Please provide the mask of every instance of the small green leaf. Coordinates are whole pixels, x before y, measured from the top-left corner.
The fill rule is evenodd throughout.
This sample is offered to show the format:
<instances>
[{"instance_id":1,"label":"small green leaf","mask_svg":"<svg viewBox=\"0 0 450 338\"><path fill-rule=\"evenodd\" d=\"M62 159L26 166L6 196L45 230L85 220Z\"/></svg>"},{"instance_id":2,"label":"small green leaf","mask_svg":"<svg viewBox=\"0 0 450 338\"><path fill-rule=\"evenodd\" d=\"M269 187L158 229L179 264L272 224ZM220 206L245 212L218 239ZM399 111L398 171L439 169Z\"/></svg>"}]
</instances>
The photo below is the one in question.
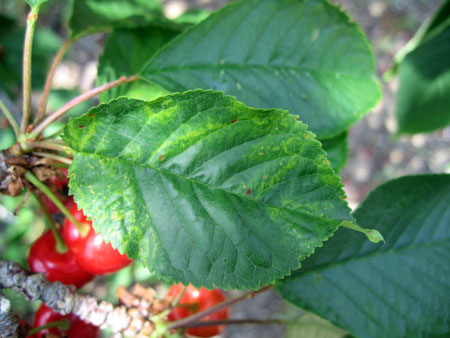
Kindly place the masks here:
<instances>
[{"instance_id":1,"label":"small green leaf","mask_svg":"<svg viewBox=\"0 0 450 338\"><path fill-rule=\"evenodd\" d=\"M149 26L141 28L116 30L112 32L106 41L103 54L99 60L97 85L102 85L117 79L121 76L126 76L136 74L140 71L147 61L163 46L181 32L178 30ZM152 84L142 80L139 80L134 82L122 85L100 94L100 102L107 102L113 98L121 96L146 100L152 100L158 97L169 94L169 92L156 84Z\"/></svg>"},{"instance_id":2,"label":"small green leaf","mask_svg":"<svg viewBox=\"0 0 450 338\"><path fill-rule=\"evenodd\" d=\"M120 27L132 28L145 26L155 21L164 20L163 16L161 3L157 0L117 0L113 1L109 0L72 0L72 12L69 23L72 38L88 34Z\"/></svg>"},{"instance_id":3,"label":"small green leaf","mask_svg":"<svg viewBox=\"0 0 450 338\"><path fill-rule=\"evenodd\" d=\"M336 173L339 173L347 163L348 155L347 132L346 132L334 138L325 140L320 140L324 149L327 153L327 157Z\"/></svg>"},{"instance_id":4,"label":"small green leaf","mask_svg":"<svg viewBox=\"0 0 450 338\"><path fill-rule=\"evenodd\" d=\"M382 94L375 76L374 60L366 39L357 24L350 22L345 14L325 0L245 0L230 4L176 38L144 67L142 74L147 80L158 83L169 91L183 91L197 88L222 90L252 107L286 109L299 116L320 139L331 138L340 135L375 105Z\"/></svg>"},{"instance_id":5,"label":"small green leaf","mask_svg":"<svg viewBox=\"0 0 450 338\"><path fill-rule=\"evenodd\" d=\"M70 190L78 204L90 216L94 218L94 226L115 247L142 263L170 283L176 282L191 283L196 286L257 289L287 275L329 237L343 221L352 221L339 178L330 167L320 144L306 126L286 111L248 108L234 98L219 92L198 90L164 97L151 102L121 98L99 106L80 118L71 119L65 130L65 140L74 151L74 159L70 169Z\"/></svg>"},{"instance_id":6,"label":"small green leaf","mask_svg":"<svg viewBox=\"0 0 450 338\"><path fill-rule=\"evenodd\" d=\"M450 310L450 259L450 175L423 175L405 177L387 182L374 190L354 213L357 222L363 226L376 228L386 237L386 244L373 245L356 233L340 229L327 244L303 263L303 267L277 286L284 298L300 307L314 312L361 338L390 337L426 337L449 332Z\"/></svg>"}]
</instances>

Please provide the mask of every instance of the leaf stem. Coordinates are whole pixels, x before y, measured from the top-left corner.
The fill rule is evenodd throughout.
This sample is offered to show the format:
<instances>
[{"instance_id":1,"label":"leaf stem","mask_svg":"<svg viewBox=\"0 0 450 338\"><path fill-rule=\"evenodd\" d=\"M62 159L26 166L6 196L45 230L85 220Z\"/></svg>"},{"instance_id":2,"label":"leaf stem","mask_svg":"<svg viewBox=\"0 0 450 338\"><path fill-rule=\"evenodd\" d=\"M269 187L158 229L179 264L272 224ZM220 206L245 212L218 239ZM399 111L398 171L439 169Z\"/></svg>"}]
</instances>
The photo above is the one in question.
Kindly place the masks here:
<instances>
[{"instance_id":1,"label":"leaf stem","mask_svg":"<svg viewBox=\"0 0 450 338\"><path fill-rule=\"evenodd\" d=\"M36 138L46 128L52 123L62 116L71 109L85 101L99 94L100 93L125 83L136 81L139 78L135 75L127 77L122 77L116 80L93 89L75 98L67 103L62 107L55 112L50 115L39 124L34 129L30 135L30 139Z\"/></svg>"},{"instance_id":2,"label":"leaf stem","mask_svg":"<svg viewBox=\"0 0 450 338\"><path fill-rule=\"evenodd\" d=\"M30 148L41 148L53 150L67 153L71 153L71 148L65 145L58 143L51 142L51 140L47 140L45 141L41 141L37 142L29 143Z\"/></svg>"},{"instance_id":3,"label":"leaf stem","mask_svg":"<svg viewBox=\"0 0 450 338\"><path fill-rule=\"evenodd\" d=\"M4 114L14 131L17 140L19 138L20 132L19 126L17 122L12 114L3 102L0 99L0 109Z\"/></svg>"},{"instance_id":4,"label":"leaf stem","mask_svg":"<svg viewBox=\"0 0 450 338\"><path fill-rule=\"evenodd\" d=\"M70 212L67 209L64 205L55 195L52 191L35 176L28 170L25 175L25 178L32 184L45 194L58 208L75 226L83 234L83 228Z\"/></svg>"},{"instance_id":5,"label":"leaf stem","mask_svg":"<svg viewBox=\"0 0 450 338\"><path fill-rule=\"evenodd\" d=\"M23 112L21 125L20 129L22 133L25 133L29 123L31 107L31 83L32 71L31 67L32 61L32 54L33 40L36 23L38 16L39 8L37 5L34 9L33 7L27 17L27 26L25 36L24 48L23 53Z\"/></svg>"},{"instance_id":6,"label":"leaf stem","mask_svg":"<svg viewBox=\"0 0 450 338\"><path fill-rule=\"evenodd\" d=\"M70 165L72 162L72 160L68 158L54 154L50 153L42 152L33 152L34 155L42 157L49 158L62 163Z\"/></svg>"},{"instance_id":7,"label":"leaf stem","mask_svg":"<svg viewBox=\"0 0 450 338\"><path fill-rule=\"evenodd\" d=\"M250 298L259 293L269 290L273 286L269 285L260 289L260 290L248 292L240 296L235 298L229 299L216 305L190 316L178 321L173 322L172 324L168 325L168 330L174 329L181 328L196 322L202 318L209 315L228 307L234 304L242 301L248 298Z\"/></svg>"},{"instance_id":8,"label":"leaf stem","mask_svg":"<svg viewBox=\"0 0 450 338\"><path fill-rule=\"evenodd\" d=\"M70 328L70 324L71 326L70 320L66 319L62 319L62 320L57 321L46 324L32 329L28 332L28 336L26 337L29 337L45 329L52 328L56 327L62 330L67 330Z\"/></svg>"},{"instance_id":9,"label":"leaf stem","mask_svg":"<svg viewBox=\"0 0 450 338\"><path fill-rule=\"evenodd\" d=\"M186 328L203 327L207 326L226 325L232 325L255 324L273 324L282 325L286 324L281 320L277 319L230 319L229 320L225 320L203 321L199 321L195 323L192 323L184 325L179 328Z\"/></svg>"},{"instance_id":10,"label":"leaf stem","mask_svg":"<svg viewBox=\"0 0 450 338\"><path fill-rule=\"evenodd\" d=\"M43 92L37 114L35 120L35 124L42 120L45 115L48 99L51 88L53 78L56 70L63 57L71 46L71 45L77 40L73 38L66 41L61 47L55 56L52 63L47 76Z\"/></svg>"},{"instance_id":11,"label":"leaf stem","mask_svg":"<svg viewBox=\"0 0 450 338\"><path fill-rule=\"evenodd\" d=\"M346 221L344 221L340 226L356 231L363 233L364 233L369 240L370 241L375 244L381 242L381 241L385 243L385 241L382 235L377 230L373 229L367 229L363 228L356 224L352 222Z\"/></svg>"},{"instance_id":12,"label":"leaf stem","mask_svg":"<svg viewBox=\"0 0 450 338\"><path fill-rule=\"evenodd\" d=\"M67 245L66 244L60 234L57 227L52 218L46 206L40 197L39 197L33 192L32 192L34 197L35 197L38 202L41 209L48 223L49 227L52 232L55 239L57 252L62 253L64 253L68 251ZM26 175L25 176L31 183L31 181ZM39 182L40 182L35 176L34 178ZM34 176L31 172L27 172L27 174L29 173ZM34 185L36 184L32 182Z\"/></svg>"}]
</instances>

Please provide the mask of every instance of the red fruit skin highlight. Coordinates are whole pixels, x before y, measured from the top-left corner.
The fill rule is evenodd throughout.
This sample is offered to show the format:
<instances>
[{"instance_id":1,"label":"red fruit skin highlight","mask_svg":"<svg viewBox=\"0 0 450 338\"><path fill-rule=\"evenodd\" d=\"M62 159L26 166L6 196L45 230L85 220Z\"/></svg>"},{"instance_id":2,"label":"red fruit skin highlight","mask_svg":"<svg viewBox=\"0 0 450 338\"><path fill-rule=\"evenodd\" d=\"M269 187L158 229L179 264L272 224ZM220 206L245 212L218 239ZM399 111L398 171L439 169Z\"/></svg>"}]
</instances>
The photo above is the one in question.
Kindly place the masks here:
<instances>
[{"instance_id":1,"label":"red fruit skin highlight","mask_svg":"<svg viewBox=\"0 0 450 338\"><path fill-rule=\"evenodd\" d=\"M70 251L73 252L80 267L89 272L96 275L101 275L115 272L130 264L132 261L125 254L121 254L118 250L113 248L110 243L107 244L100 233L96 233L92 226L92 221L88 221L82 210L78 210L78 206L74 203L69 210L76 220L80 223L83 228L81 233L70 220L66 218L63 228L65 239Z\"/></svg>"},{"instance_id":2,"label":"red fruit skin highlight","mask_svg":"<svg viewBox=\"0 0 450 338\"><path fill-rule=\"evenodd\" d=\"M74 255L68 250L64 253L58 253L56 246L56 241L51 230L48 230L37 240L32 244L28 257L28 262L31 272L43 272L49 281L59 281L64 284L69 285L74 285L79 288L94 278L94 276L80 267L76 260Z\"/></svg>"},{"instance_id":3,"label":"red fruit skin highlight","mask_svg":"<svg viewBox=\"0 0 450 338\"><path fill-rule=\"evenodd\" d=\"M187 317L211 307L226 300L225 294L219 289L208 290L204 288L197 289L191 285L188 285L183 296L178 304L169 315L169 321L176 321ZM219 326L209 326L185 329L187 334L199 337L212 337L222 332L225 328L225 326ZM202 318L201 321L221 320L225 320L229 318L229 309L226 308L209 315ZM184 287L182 284L171 285L168 295L176 298L182 291Z\"/></svg>"}]
</instances>

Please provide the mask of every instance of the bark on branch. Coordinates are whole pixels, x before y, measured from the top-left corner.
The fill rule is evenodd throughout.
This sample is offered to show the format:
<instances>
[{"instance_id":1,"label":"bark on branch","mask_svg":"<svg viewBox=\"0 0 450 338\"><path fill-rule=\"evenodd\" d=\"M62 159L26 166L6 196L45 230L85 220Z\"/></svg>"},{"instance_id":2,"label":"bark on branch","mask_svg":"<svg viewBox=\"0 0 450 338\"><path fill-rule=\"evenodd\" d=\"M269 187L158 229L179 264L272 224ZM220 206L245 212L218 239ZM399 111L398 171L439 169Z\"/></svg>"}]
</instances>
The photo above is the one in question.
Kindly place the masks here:
<instances>
[{"instance_id":1,"label":"bark on branch","mask_svg":"<svg viewBox=\"0 0 450 338\"><path fill-rule=\"evenodd\" d=\"M17 263L12 261L0 260L0 288L7 288L17 293L23 294L27 300L32 301L41 300L54 310L64 315L72 313L89 323L98 326L102 329L109 327L114 333L121 333L126 337L148 337L154 330L154 323L149 320L149 316L157 314L166 309L170 306L170 299L165 300L155 299L152 301L143 297L142 302L135 302L132 304L116 306L110 303L104 301L100 301L93 297L77 294L74 287L65 285L59 282L51 282L41 273L33 274L26 271Z\"/></svg>"}]
</instances>

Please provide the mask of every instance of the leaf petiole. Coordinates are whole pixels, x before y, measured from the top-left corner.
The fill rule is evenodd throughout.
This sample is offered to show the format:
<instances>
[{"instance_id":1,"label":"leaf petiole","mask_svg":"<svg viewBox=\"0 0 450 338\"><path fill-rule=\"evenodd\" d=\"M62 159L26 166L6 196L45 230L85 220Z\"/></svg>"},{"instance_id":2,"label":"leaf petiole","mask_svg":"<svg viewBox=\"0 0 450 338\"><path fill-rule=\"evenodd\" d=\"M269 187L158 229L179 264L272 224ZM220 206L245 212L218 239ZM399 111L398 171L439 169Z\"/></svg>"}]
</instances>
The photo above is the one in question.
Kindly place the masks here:
<instances>
[{"instance_id":1,"label":"leaf petiole","mask_svg":"<svg viewBox=\"0 0 450 338\"><path fill-rule=\"evenodd\" d=\"M381 233L374 229L367 229L363 228L356 224L352 222L346 221L344 221L340 226L356 231L363 233L364 233L369 240L370 241L375 244L381 242L381 241L385 243L385 241Z\"/></svg>"},{"instance_id":2,"label":"leaf petiole","mask_svg":"<svg viewBox=\"0 0 450 338\"><path fill-rule=\"evenodd\" d=\"M0 99L0 109L4 114L11 126L12 127L16 137L16 139L18 139L20 134L20 130L18 124L12 114L3 102Z\"/></svg>"}]
</instances>

